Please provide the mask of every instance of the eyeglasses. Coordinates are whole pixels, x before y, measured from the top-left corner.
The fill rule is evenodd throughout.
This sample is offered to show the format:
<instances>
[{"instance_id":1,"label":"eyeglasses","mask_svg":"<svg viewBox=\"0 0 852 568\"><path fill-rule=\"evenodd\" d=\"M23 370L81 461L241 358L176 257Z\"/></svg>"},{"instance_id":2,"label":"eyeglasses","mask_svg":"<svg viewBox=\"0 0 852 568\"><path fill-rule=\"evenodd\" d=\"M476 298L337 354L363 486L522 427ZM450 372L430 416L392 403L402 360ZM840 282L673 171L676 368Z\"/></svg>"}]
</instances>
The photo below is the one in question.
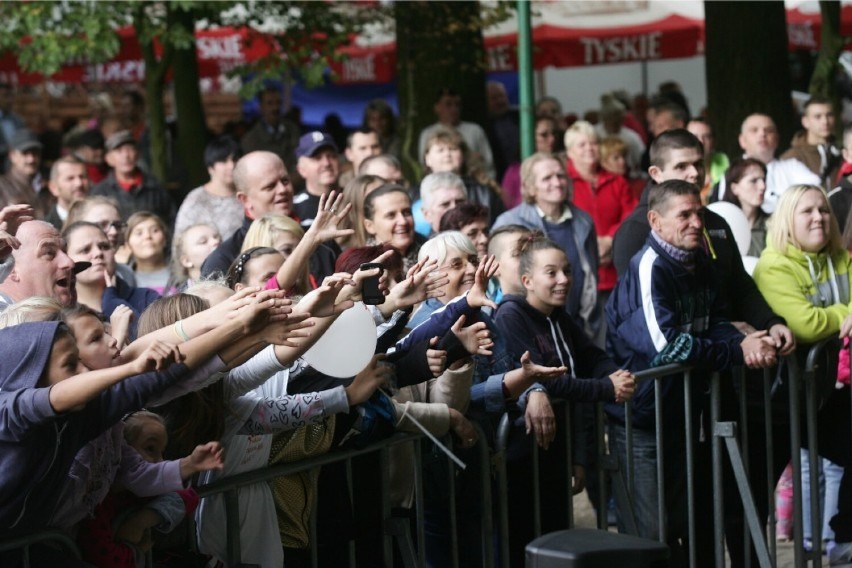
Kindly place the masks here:
<instances>
[{"instance_id":1,"label":"eyeglasses","mask_svg":"<svg viewBox=\"0 0 852 568\"><path fill-rule=\"evenodd\" d=\"M111 228L117 231L121 232L126 228L127 224L124 222L119 220L117 221L110 221L106 220L99 223L98 224L104 232L108 231Z\"/></svg>"},{"instance_id":2,"label":"eyeglasses","mask_svg":"<svg viewBox=\"0 0 852 568\"><path fill-rule=\"evenodd\" d=\"M464 268L465 263L465 259L459 258L455 258L446 266L453 270L460 270ZM476 255L471 255L466 259L474 268L478 267L480 260Z\"/></svg>"}]
</instances>

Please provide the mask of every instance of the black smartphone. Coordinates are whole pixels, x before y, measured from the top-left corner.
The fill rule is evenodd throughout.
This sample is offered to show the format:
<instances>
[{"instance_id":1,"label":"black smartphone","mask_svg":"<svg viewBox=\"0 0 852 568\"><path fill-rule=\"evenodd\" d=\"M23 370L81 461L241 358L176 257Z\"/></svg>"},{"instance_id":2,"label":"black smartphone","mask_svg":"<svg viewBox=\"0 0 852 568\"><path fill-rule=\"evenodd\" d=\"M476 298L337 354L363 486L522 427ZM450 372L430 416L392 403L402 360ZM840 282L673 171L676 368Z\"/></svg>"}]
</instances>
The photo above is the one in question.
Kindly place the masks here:
<instances>
[{"instance_id":1,"label":"black smartphone","mask_svg":"<svg viewBox=\"0 0 852 568\"><path fill-rule=\"evenodd\" d=\"M362 300L364 304L373 305L378 305L384 303L385 299L384 295L379 288L379 280L384 268L381 263L365 263L360 266L359 270L371 270L376 268L380 269L379 274L373 277L366 278L362 283Z\"/></svg>"}]
</instances>

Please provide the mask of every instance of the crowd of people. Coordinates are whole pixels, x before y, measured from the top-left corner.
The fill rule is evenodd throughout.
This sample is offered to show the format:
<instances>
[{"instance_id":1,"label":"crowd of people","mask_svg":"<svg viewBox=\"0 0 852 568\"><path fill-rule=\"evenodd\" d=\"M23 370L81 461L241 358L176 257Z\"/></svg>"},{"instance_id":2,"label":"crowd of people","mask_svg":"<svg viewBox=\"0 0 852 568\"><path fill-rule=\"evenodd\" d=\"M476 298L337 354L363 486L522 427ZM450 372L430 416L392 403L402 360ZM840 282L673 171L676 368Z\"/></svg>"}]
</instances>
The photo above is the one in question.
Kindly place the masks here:
<instances>
[{"instance_id":1,"label":"crowd of people","mask_svg":"<svg viewBox=\"0 0 852 568\"><path fill-rule=\"evenodd\" d=\"M220 494L200 499L194 489L226 476L372 443L399 431L452 436L454 453L473 467L450 476L440 447L424 441L422 463L410 443L393 447L387 465L366 457L353 468L358 491L347 493L344 470L334 465L239 488L240 561L266 567L310 565L310 516L316 513L321 565L346 566L353 540L359 565L383 564L379 516L364 500L371 490L387 489L394 516L412 524L421 502L427 564L450 566L455 529L461 565L481 565L481 498L475 444L494 446L497 423L508 412L513 424L507 456L510 565L523 566L525 545L534 537L533 482L539 484L541 531L565 529L567 501L585 488L596 499L594 403L604 402L610 450L624 470L632 447L633 487L613 500L619 530L669 542L673 565L685 565L692 546L700 565L714 565L711 516L697 515L696 542L688 542L684 436L710 431L709 374L722 372L723 414L737 420L737 389L747 389L749 406L763 407L751 381L734 382L732 368L745 366L747 378L816 340L852 337L848 251L852 246L852 128L845 133L841 150L833 144L834 114L830 101L813 96L802 108L802 130L782 155L773 117L758 113L745 117L739 138L743 156L729 157L715 150L710 122L691 113L676 84L665 84L651 102L616 91L602 96L600 112L572 121L553 97L536 103L534 155L520 159L520 120L500 82L487 84L488 124L463 122L460 94L443 87L435 93L435 121L418 136L422 179L405 178L393 110L381 99L365 107L363 125L349 133L344 146L327 131L305 131L283 114L281 93L271 88L259 93L260 118L240 137L214 137L203 151L210 181L188 191L180 204L147 170L147 131L137 123L106 133L96 124L68 133L64 153L42 172L42 143L8 108L0 108L0 136L7 167L0 190L0 534L18 536L49 528L65 531L77 541L89 566L136 566L189 516L195 516L195 552L211 565L228 564L225 501ZM827 391L819 416L828 522L821 535L835 563L852 562L852 482L841 471L849 459L849 358L840 357L836 387ZM332 377L312 367L303 356L346 310L367 310L376 326L376 352L367 366L349 378ZM748 414L752 493L761 519L768 519L767 479L778 480L789 460L789 425L775 421L775 463L764 462L762 414ZM740 207L752 230L748 254L761 257L751 277L726 220L705 206L721 199ZM731 563L740 567L753 553L742 545L743 510L730 486L725 519ZM637 383L634 373L671 362L691 367L694 397L685 408L681 378ZM696 435L696 501L711 511L710 436ZM44 544L30 553L43 564L70 562ZM362 295L363 284L377 279L384 300L377 304ZM665 496L657 495L658 458L664 453ZM540 446L539 480L531 478L531 454ZM423 474L422 500L415 500L414 467ZM666 534L661 536L658 497L666 503ZM632 408L632 442L627 440L626 401ZM0 553L4 566L20 560L14 551ZM449 495L455 495L457 523L450 523ZM657 448L657 427L665 430L663 448ZM557 400L571 408L567 425ZM665 405L657 425L657 401Z\"/></svg>"}]
</instances>

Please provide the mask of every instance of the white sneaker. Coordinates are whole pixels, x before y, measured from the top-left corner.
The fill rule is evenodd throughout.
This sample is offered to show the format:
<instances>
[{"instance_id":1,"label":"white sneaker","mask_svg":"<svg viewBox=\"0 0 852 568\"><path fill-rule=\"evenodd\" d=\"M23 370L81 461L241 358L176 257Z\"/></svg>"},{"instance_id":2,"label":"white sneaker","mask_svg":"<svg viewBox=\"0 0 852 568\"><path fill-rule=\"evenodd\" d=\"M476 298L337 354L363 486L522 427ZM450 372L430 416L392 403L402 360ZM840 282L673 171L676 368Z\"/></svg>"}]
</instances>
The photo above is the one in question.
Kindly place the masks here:
<instances>
[{"instance_id":1,"label":"white sneaker","mask_svg":"<svg viewBox=\"0 0 852 568\"><path fill-rule=\"evenodd\" d=\"M829 565L832 566L852 568L852 542L846 542L842 543L838 542L832 548L829 553Z\"/></svg>"}]
</instances>

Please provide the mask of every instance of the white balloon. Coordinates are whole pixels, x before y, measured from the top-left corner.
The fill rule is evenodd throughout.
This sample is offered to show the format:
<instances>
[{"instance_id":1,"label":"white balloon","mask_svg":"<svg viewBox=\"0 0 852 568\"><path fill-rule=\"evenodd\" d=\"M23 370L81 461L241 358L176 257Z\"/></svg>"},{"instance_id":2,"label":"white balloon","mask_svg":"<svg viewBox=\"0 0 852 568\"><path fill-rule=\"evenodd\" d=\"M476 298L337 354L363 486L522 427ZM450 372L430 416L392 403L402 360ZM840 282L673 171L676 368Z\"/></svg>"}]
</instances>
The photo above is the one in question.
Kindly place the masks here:
<instances>
[{"instance_id":1,"label":"white balloon","mask_svg":"<svg viewBox=\"0 0 852 568\"><path fill-rule=\"evenodd\" d=\"M744 268L749 275L752 276L755 268L759 259L758 257L752 256L743 256L742 259Z\"/></svg>"},{"instance_id":2,"label":"white balloon","mask_svg":"<svg viewBox=\"0 0 852 568\"><path fill-rule=\"evenodd\" d=\"M312 347L302 356L312 367L324 374L338 378L348 378L356 375L365 368L374 354L377 342L376 327L371 313L363 303L357 302L354 306L343 313L337 319Z\"/></svg>"},{"instance_id":3,"label":"white balloon","mask_svg":"<svg viewBox=\"0 0 852 568\"><path fill-rule=\"evenodd\" d=\"M748 252L751 242L751 230L750 225L743 211L731 202L720 201L709 204L707 208L724 218L732 230L735 240L740 251L741 255L745 256Z\"/></svg>"}]
</instances>

